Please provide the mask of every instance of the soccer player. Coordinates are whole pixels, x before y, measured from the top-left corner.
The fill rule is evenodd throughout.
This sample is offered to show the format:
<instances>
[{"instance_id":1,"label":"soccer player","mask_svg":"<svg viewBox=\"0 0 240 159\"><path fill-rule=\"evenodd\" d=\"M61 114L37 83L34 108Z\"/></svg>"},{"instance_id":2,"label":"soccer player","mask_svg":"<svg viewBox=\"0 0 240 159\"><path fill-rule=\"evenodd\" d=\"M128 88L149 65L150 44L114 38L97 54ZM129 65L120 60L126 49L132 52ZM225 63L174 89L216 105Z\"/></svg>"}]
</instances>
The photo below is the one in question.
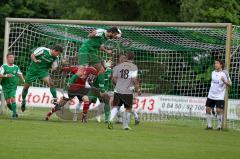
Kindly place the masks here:
<instances>
[{"instance_id":1,"label":"soccer player","mask_svg":"<svg viewBox=\"0 0 240 159\"><path fill-rule=\"evenodd\" d=\"M115 39L121 37L121 31L117 27L113 27L107 30L101 29L99 29L95 30L88 35L88 37L89 39L83 43L79 49L78 56L78 64L81 66L78 68L83 68L87 66L92 66L96 68L100 73L99 72L99 76L103 76L98 78L101 80L104 80L104 76L103 72L100 71L103 70L104 70L102 63L103 60L98 56L98 51L100 50L105 52L109 54L112 54L112 50L109 50L105 48L104 43L109 39ZM101 81L101 83L104 83L104 81ZM78 72L81 73L81 71Z\"/></svg>"},{"instance_id":2,"label":"soccer player","mask_svg":"<svg viewBox=\"0 0 240 159\"><path fill-rule=\"evenodd\" d=\"M93 82L96 77L98 73L98 71L93 67L88 67L81 69L76 68L78 67L67 67L63 68L63 71L68 71L74 74L80 73L77 71L81 71L85 73L80 76L73 76L76 78L70 78L70 80L68 82L67 93L68 91L68 98L64 97L56 104L54 108L52 108L50 112L48 112L46 117L45 120L49 120L52 114L57 111L61 109L68 101L72 99L76 96L78 98L79 102L84 102L83 109L83 113L86 112L86 108L88 110L90 104L88 96L87 96L89 91L94 88L86 88L86 82L87 80L90 85ZM83 117L82 122L86 122L86 119L84 118Z\"/></svg>"},{"instance_id":3,"label":"soccer player","mask_svg":"<svg viewBox=\"0 0 240 159\"><path fill-rule=\"evenodd\" d=\"M56 89L49 75L49 69L56 70L56 69L58 66L58 56L63 52L63 48L59 45L54 45L51 49L44 47L40 47L35 50L31 55L31 59L32 61L27 71L26 76L24 87L22 91L22 99L21 108L23 112L25 111L26 107L26 97L28 93L28 89L29 89L31 83L37 79L42 80L50 87L50 91L52 95L54 100L54 104L56 104L57 100L57 96Z\"/></svg>"},{"instance_id":4,"label":"soccer player","mask_svg":"<svg viewBox=\"0 0 240 159\"><path fill-rule=\"evenodd\" d=\"M88 35L88 37L89 39L83 43L79 49L78 56L78 64L83 67L89 65L94 66L99 72L102 68L102 60L97 54L99 50L103 51L107 53L112 54L112 50L109 50L105 48L103 44L109 39L115 39L121 36L121 32L117 27L113 27L107 30L101 29L99 29L95 30Z\"/></svg>"},{"instance_id":5,"label":"soccer player","mask_svg":"<svg viewBox=\"0 0 240 159\"><path fill-rule=\"evenodd\" d=\"M224 65L222 61L220 59L216 59L215 62L215 69L212 73L211 77L212 81L211 82L211 86L208 95L206 103L206 111L207 125L206 129L209 130L213 129L212 126L212 117L211 113L213 108L216 106L217 120L217 130L222 130L223 113L224 107L224 99L226 90L226 86L230 86L231 84L231 82L229 76L223 70Z\"/></svg>"},{"instance_id":6,"label":"soccer player","mask_svg":"<svg viewBox=\"0 0 240 159\"><path fill-rule=\"evenodd\" d=\"M118 63L119 62L118 64L129 61L130 62L132 63L134 61L129 59L133 59L132 54L126 54L128 55L122 54L120 56L119 54L119 59ZM116 123L118 124L122 124L123 119L122 118L122 112L119 106L118 112L116 118L117 116ZM139 117L137 113L133 108L132 110L132 114L134 117L135 121L135 125L137 125L141 122L140 121ZM134 96L133 98L133 105L135 101L136 100Z\"/></svg>"},{"instance_id":7,"label":"soccer player","mask_svg":"<svg viewBox=\"0 0 240 159\"><path fill-rule=\"evenodd\" d=\"M93 87L95 87L99 89L100 91L100 95L99 93L100 99L99 97L100 103L104 108L105 123L107 123L109 119L110 111L110 104L109 106L110 97L107 92L108 91L111 89L111 85L112 81L111 82L112 71L112 67L111 69L112 64L112 60L110 58L108 61L104 62L104 68L103 72L104 76L97 76L97 78L93 84ZM99 114L98 116L96 116L98 122L100 122L101 121L100 116ZM102 108L101 106L98 108Z\"/></svg>"},{"instance_id":8,"label":"soccer player","mask_svg":"<svg viewBox=\"0 0 240 159\"><path fill-rule=\"evenodd\" d=\"M113 126L112 122L117 113L120 106L124 105L125 109L125 111L123 115L123 126L124 130L129 130L131 129L128 125L130 121L131 117L133 99L133 95L134 87L139 96L140 94L141 96L141 91L139 87L138 77L137 79L138 70L137 66L131 62L130 61L133 60L134 56L133 54L129 53L128 58L129 61L127 61L119 64L113 68L113 81L116 85L114 91L113 107L111 111L110 120L108 123L108 128L112 130Z\"/></svg>"},{"instance_id":9,"label":"soccer player","mask_svg":"<svg viewBox=\"0 0 240 159\"><path fill-rule=\"evenodd\" d=\"M21 72L19 67L16 65L14 63L15 56L11 53L8 53L7 56L7 64L3 64L0 68L0 78L2 78L1 83L3 91L4 96L7 104L7 106L12 112L12 118L16 118L18 117L17 113L17 109L15 97L18 83L17 77L19 77L24 84L24 78Z\"/></svg>"}]
</instances>

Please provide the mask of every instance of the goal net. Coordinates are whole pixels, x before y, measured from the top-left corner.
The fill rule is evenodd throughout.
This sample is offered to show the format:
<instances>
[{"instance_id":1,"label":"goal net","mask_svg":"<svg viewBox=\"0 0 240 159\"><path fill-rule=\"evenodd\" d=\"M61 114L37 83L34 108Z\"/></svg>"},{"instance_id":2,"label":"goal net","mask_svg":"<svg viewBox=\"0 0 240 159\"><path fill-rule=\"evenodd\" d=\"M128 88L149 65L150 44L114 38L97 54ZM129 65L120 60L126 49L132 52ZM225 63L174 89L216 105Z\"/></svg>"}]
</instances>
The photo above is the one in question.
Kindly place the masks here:
<instances>
[{"instance_id":1,"label":"goal net","mask_svg":"<svg viewBox=\"0 0 240 159\"><path fill-rule=\"evenodd\" d=\"M50 47L55 44L59 44L64 46L64 51L60 58L60 65L77 65L77 56L78 50L82 43L87 40L87 35L96 28L108 29L112 26L116 26L120 28L122 32L122 38L114 40L108 40L104 45L109 48L113 49L113 56L99 51L98 55L104 60L113 59L114 63L117 63L117 56L121 53L133 52L135 55L135 62L139 69L139 74L143 96L138 98L134 107L141 116L143 120L154 121L160 121L164 119L175 118L191 118L204 119L205 115L205 103L211 80L211 73L214 69L214 61L217 57L230 64L230 75L233 84L229 92L229 102L228 106L229 114L228 122L230 127L240 128L238 122L240 118L239 83L239 68L240 63L239 59L240 53L239 49L240 41L240 27L234 26L232 30L232 43L231 52L228 58L227 51L229 49L227 46L228 33L227 28L228 24L183 23L166 23L122 22L78 21L50 20L12 19L7 19L7 28L8 34L5 40L6 51L10 51L16 55L15 63L20 66L24 76L30 63L30 55L34 49L41 46ZM68 77L59 70L50 74L54 82L58 88L63 88L66 82ZM41 87L47 87L40 81L35 81L32 86ZM107 90L112 91L112 85ZM226 61L230 58L229 62Z\"/></svg>"}]
</instances>

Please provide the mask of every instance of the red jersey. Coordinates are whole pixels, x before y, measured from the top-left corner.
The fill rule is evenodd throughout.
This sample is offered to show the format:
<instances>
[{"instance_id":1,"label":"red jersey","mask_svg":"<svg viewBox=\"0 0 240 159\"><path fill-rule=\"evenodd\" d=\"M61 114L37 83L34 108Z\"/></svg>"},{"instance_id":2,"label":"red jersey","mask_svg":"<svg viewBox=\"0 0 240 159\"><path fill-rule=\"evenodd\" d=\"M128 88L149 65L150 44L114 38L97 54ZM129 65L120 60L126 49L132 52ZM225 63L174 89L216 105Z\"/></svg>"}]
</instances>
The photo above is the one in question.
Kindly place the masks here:
<instances>
[{"instance_id":1,"label":"red jersey","mask_svg":"<svg viewBox=\"0 0 240 159\"><path fill-rule=\"evenodd\" d=\"M93 67L87 67L82 69L80 74L82 75L77 79L73 82L75 83L70 84L69 88L68 89L73 91L75 90L79 90L81 88L85 88L86 81L90 82L89 83L93 82L97 75L98 75L98 71ZM71 67L64 67L63 70L64 71L70 72L74 74L76 74L78 71L78 67L74 66L69 66Z\"/></svg>"}]
</instances>

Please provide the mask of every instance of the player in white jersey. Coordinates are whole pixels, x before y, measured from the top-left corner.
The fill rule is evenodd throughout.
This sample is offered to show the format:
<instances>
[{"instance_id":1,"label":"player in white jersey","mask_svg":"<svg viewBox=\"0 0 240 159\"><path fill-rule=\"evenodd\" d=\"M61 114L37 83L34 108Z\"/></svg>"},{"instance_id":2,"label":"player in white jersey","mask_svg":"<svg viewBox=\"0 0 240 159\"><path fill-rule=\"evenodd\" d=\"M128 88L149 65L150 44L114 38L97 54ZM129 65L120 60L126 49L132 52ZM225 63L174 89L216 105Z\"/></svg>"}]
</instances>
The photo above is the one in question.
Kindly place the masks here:
<instances>
[{"instance_id":1,"label":"player in white jersey","mask_svg":"<svg viewBox=\"0 0 240 159\"><path fill-rule=\"evenodd\" d=\"M215 62L215 69L212 73L211 77L212 81L211 82L211 86L208 95L206 103L206 112L207 124L207 128L205 129L209 130L213 129L212 126L212 119L211 110L215 107L216 107L217 119L217 130L222 130L223 111L224 109L224 100L226 89L226 87L231 85L231 81L227 72L225 71L223 71L223 63L220 59L216 59Z\"/></svg>"},{"instance_id":2,"label":"player in white jersey","mask_svg":"<svg viewBox=\"0 0 240 159\"><path fill-rule=\"evenodd\" d=\"M132 110L133 99L133 95L134 87L138 94L138 95L142 95L139 87L139 83L137 78L138 70L137 66L130 61L134 59L134 55L130 53L128 55L128 60L130 60L119 64L113 68L113 83L116 84L115 87L114 92L113 107L111 111L110 119L108 123L108 128L111 129L113 128L112 122L117 113L120 106L124 105L125 109L125 111L123 117L123 127L126 131L130 129L128 125L130 121Z\"/></svg>"},{"instance_id":3,"label":"player in white jersey","mask_svg":"<svg viewBox=\"0 0 240 159\"><path fill-rule=\"evenodd\" d=\"M122 124L123 122L123 118L122 120L124 109L121 109L121 107L119 107L118 112L116 116L116 123L118 124ZM121 54L120 56L119 54L118 64L128 61L128 59L132 59L133 57L130 56L133 54L124 55L126 54ZM140 120L138 115L135 109L132 109L132 114L134 118L135 122L135 125L138 125L140 122ZM133 104L135 103L136 99L137 98L133 97ZM134 62L130 60L129 60L129 62Z\"/></svg>"}]
</instances>

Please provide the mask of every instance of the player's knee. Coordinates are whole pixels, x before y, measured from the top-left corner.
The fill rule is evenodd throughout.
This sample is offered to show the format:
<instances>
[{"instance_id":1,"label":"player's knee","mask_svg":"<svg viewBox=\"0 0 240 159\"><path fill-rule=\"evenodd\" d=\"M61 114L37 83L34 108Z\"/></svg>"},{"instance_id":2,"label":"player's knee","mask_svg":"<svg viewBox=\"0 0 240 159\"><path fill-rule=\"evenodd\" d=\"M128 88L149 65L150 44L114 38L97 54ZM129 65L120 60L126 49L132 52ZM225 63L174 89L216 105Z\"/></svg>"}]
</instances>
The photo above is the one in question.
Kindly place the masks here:
<instances>
[{"instance_id":1,"label":"player's knee","mask_svg":"<svg viewBox=\"0 0 240 159\"><path fill-rule=\"evenodd\" d=\"M132 107L130 107L126 108L126 110L127 112L131 112L132 111Z\"/></svg>"},{"instance_id":2,"label":"player's knee","mask_svg":"<svg viewBox=\"0 0 240 159\"><path fill-rule=\"evenodd\" d=\"M25 83L24 85L24 89L29 89L30 85L31 84Z\"/></svg>"},{"instance_id":3,"label":"player's knee","mask_svg":"<svg viewBox=\"0 0 240 159\"><path fill-rule=\"evenodd\" d=\"M49 83L49 87L53 88L54 86L55 88L55 84L54 83L50 81Z\"/></svg>"},{"instance_id":4,"label":"player's knee","mask_svg":"<svg viewBox=\"0 0 240 159\"><path fill-rule=\"evenodd\" d=\"M101 101L105 103L108 103L110 99L110 97L106 94L105 93L101 95L102 97Z\"/></svg>"},{"instance_id":5,"label":"player's knee","mask_svg":"<svg viewBox=\"0 0 240 159\"><path fill-rule=\"evenodd\" d=\"M217 114L221 114L223 111L223 109L219 108L216 109Z\"/></svg>"},{"instance_id":6,"label":"player's knee","mask_svg":"<svg viewBox=\"0 0 240 159\"><path fill-rule=\"evenodd\" d=\"M206 107L206 112L207 114L211 114L211 107Z\"/></svg>"}]
</instances>

